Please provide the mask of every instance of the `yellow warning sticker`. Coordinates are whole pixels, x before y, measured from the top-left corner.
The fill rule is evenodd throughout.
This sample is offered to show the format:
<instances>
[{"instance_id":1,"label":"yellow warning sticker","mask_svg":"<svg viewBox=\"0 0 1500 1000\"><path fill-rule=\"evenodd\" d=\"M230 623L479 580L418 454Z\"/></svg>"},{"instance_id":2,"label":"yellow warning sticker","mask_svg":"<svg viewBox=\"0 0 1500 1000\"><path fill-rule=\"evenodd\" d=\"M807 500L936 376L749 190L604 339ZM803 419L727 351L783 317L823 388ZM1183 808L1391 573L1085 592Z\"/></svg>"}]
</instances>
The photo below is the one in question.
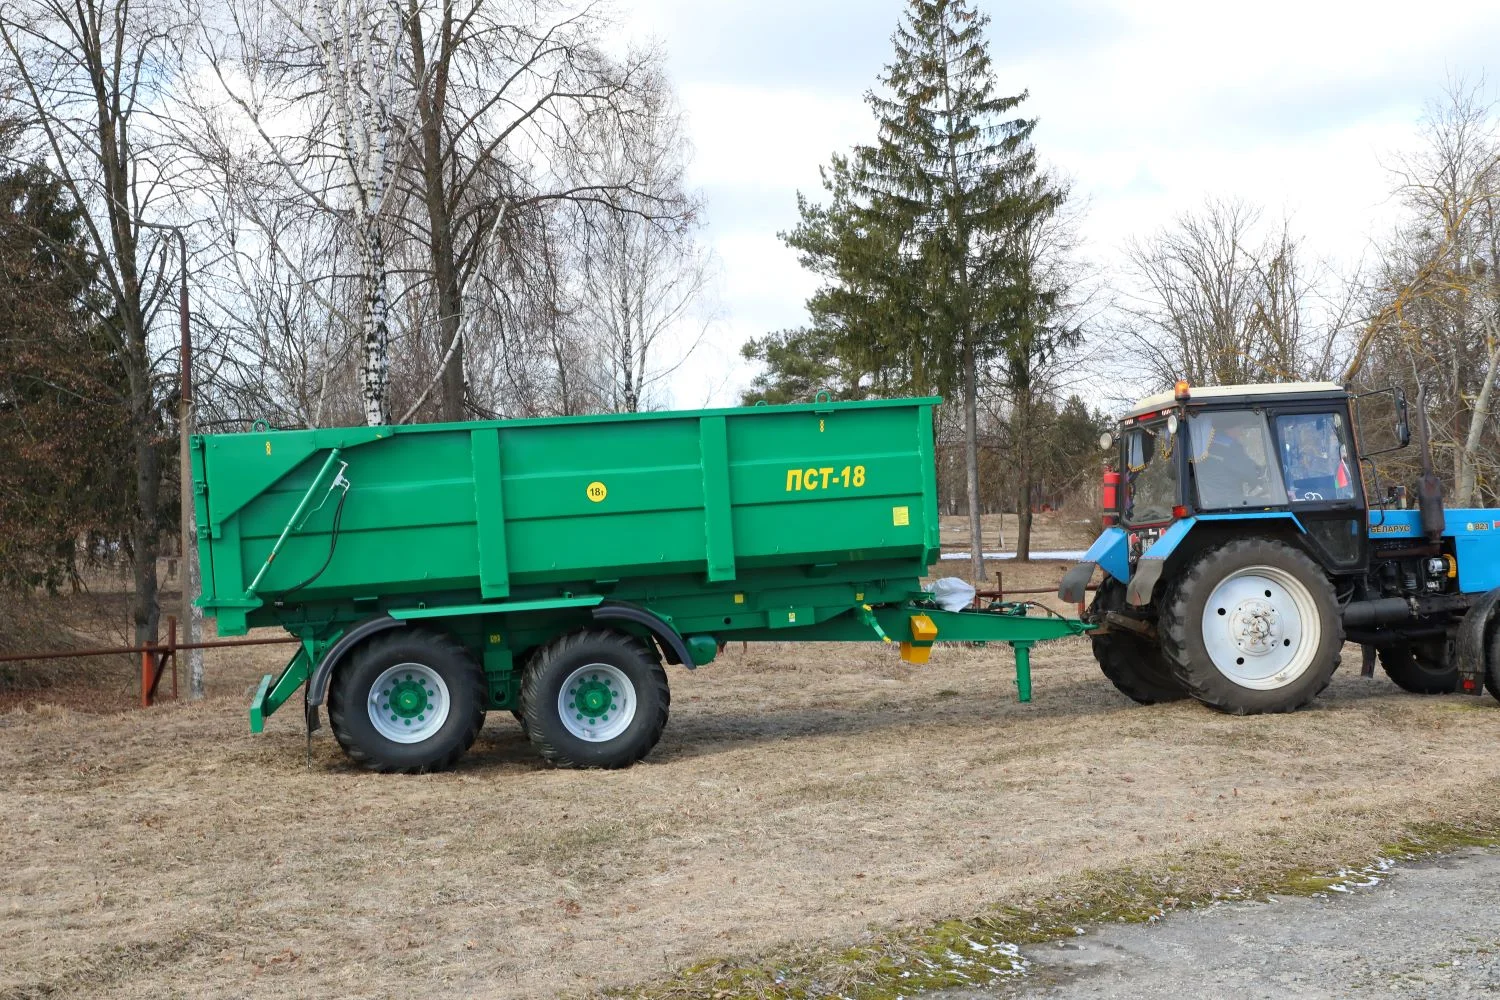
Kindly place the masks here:
<instances>
[{"instance_id":1,"label":"yellow warning sticker","mask_svg":"<svg viewBox=\"0 0 1500 1000\"><path fill-rule=\"evenodd\" d=\"M734 596L734 604L745 604L745 595L742 593L736 593Z\"/></svg>"},{"instance_id":2,"label":"yellow warning sticker","mask_svg":"<svg viewBox=\"0 0 1500 1000\"><path fill-rule=\"evenodd\" d=\"M607 497L607 488L602 482L594 481L587 485L586 492L589 500L596 503L601 502Z\"/></svg>"},{"instance_id":3,"label":"yellow warning sticker","mask_svg":"<svg viewBox=\"0 0 1500 1000\"><path fill-rule=\"evenodd\" d=\"M910 524L909 515L909 508L905 506L892 507L893 526L906 526Z\"/></svg>"}]
</instances>

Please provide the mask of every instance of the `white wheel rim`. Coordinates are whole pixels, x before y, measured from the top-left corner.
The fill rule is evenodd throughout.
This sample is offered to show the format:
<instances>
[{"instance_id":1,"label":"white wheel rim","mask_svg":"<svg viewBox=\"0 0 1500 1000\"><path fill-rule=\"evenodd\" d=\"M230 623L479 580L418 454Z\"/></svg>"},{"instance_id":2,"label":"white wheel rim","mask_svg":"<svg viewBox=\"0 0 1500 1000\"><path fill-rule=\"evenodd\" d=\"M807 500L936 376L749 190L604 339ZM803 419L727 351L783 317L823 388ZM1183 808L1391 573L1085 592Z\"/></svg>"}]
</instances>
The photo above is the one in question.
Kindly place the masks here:
<instances>
[{"instance_id":1,"label":"white wheel rim","mask_svg":"<svg viewBox=\"0 0 1500 1000\"><path fill-rule=\"evenodd\" d=\"M1281 568L1263 565L1247 567L1230 574L1214 587L1203 610L1202 629L1205 648L1215 668L1228 679L1247 689L1274 690L1287 686L1302 676L1312 664L1321 641L1321 622L1313 595L1301 581Z\"/></svg>"},{"instance_id":2,"label":"white wheel rim","mask_svg":"<svg viewBox=\"0 0 1500 1000\"><path fill-rule=\"evenodd\" d=\"M395 665L382 672L371 687L367 703L367 711L372 725L381 736L394 742L405 744L422 742L440 730L447 720L451 709L451 698L447 685L437 672L424 664L407 662Z\"/></svg>"},{"instance_id":3,"label":"white wheel rim","mask_svg":"<svg viewBox=\"0 0 1500 1000\"><path fill-rule=\"evenodd\" d=\"M634 684L622 670L610 664L594 663L576 669L565 678L558 695L557 709L564 728L573 736L586 742L601 743L617 738L629 727L636 714L637 700Z\"/></svg>"}]
</instances>

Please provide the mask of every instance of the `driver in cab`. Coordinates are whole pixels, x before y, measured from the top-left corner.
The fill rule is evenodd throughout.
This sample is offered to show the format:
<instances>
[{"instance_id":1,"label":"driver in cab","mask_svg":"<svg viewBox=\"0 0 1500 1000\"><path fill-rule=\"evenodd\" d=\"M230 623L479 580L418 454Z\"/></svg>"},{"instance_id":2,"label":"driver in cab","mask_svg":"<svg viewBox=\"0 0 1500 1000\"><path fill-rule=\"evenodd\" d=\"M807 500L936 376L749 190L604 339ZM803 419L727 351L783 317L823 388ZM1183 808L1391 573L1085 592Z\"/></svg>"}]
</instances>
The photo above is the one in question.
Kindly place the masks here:
<instances>
[{"instance_id":1,"label":"driver in cab","mask_svg":"<svg viewBox=\"0 0 1500 1000\"><path fill-rule=\"evenodd\" d=\"M1251 421L1258 419L1245 414L1220 413L1196 415L1190 418L1190 433L1194 439L1193 452L1194 473L1197 481L1200 506L1206 509L1242 507L1259 500L1262 504L1272 502L1263 458L1257 460L1254 453L1263 453L1263 431Z\"/></svg>"}]
</instances>

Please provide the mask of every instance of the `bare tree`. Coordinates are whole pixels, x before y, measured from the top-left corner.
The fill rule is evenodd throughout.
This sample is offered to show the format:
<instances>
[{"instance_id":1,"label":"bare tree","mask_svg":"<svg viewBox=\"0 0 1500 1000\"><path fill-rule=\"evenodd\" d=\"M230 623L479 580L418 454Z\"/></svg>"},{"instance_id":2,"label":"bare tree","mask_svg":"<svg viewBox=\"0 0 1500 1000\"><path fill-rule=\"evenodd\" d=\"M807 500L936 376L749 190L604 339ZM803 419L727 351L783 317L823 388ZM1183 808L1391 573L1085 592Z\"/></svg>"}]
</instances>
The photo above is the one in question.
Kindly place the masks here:
<instances>
[{"instance_id":1,"label":"bare tree","mask_svg":"<svg viewBox=\"0 0 1500 1000\"><path fill-rule=\"evenodd\" d=\"M422 211L409 213L412 236L422 245L440 327L440 416L461 420L476 408L466 389L465 360L484 315L483 300L505 294L504 281L547 273L548 267L505 259L535 243L519 228L537 219L540 206L555 202L595 205L657 219L677 218L682 209L659 200L643 182L642 166L621 158L619 171L607 177L578 168L619 153L618 137L631 134L645 119L644 102L652 96L659 56L654 52L632 53L619 62L604 52L605 5L594 0L403 0L405 34L417 126L411 138L410 168L401 178L405 197ZM513 332L491 327L488 335L508 338Z\"/></svg>"},{"instance_id":2,"label":"bare tree","mask_svg":"<svg viewBox=\"0 0 1500 1000\"><path fill-rule=\"evenodd\" d=\"M1341 339L1350 322L1354 300L1350 295L1328 296L1325 290L1336 285L1326 267L1306 265L1299 242L1285 222L1273 234L1263 235L1259 210L1241 201L1210 200L1201 212L1185 214L1171 227L1127 245L1126 280L1134 287L1125 304L1125 341L1130 361L1147 379L1167 385L1182 377L1196 384L1228 384L1330 376L1339 358Z\"/></svg>"},{"instance_id":3,"label":"bare tree","mask_svg":"<svg viewBox=\"0 0 1500 1000\"><path fill-rule=\"evenodd\" d=\"M1015 328L995 360L991 372L1009 412L1002 418L991 414L991 421L1006 430L1006 455L1011 469L1018 520L1016 560L1029 561L1032 520L1032 495L1036 486L1047 427L1039 411L1064 388L1064 380L1078 368L1085 320L1094 311L1093 292L1088 279L1089 268L1081 257L1082 239L1079 230L1086 204L1069 200L1070 184L1064 179L1044 172L1033 183L1057 194L1058 210L1035 218L1008 238L1014 245L1003 259L1020 262L1012 281L1030 292L1022 298L1031 305L1027 313L1015 318Z\"/></svg>"},{"instance_id":4,"label":"bare tree","mask_svg":"<svg viewBox=\"0 0 1500 1000\"><path fill-rule=\"evenodd\" d=\"M593 201L580 204L575 229L576 276L579 320L589 338L602 346L607 384L600 388L609 408L618 412L636 412L648 402L653 388L679 368L702 338L706 323L693 317L693 308L701 303L710 275L711 256L696 243L699 205L685 193L684 178L689 151L667 82L659 77L647 89L639 118L601 143L589 174L602 186L626 192L635 187L640 195L625 194L619 207ZM668 360L659 356L666 339L683 334ZM670 205L674 217L664 219L659 212Z\"/></svg>"},{"instance_id":5,"label":"bare tree","mask_svg":"<svg viewBox=\"0 0 1500 1000\"><path fill-rule=\"evenodd\" d=\"M295 193L307 210L333 217L353 243L362 295L358 319L363 418L370 425L388 422L392 291L388 260L389 208L411 114L401 11L392 0L311 0L305 6L279 0L228 0L229 30L206 29L202 37L204 54L230 102L242 113L241 125L260 142L240 153L272 168L282 186ZM338 276L328 269L300 276L304 284L324 283L324 302L332 302L326 287ZM284 248L272 238L266 248L279 254ZM287 256L288 268L300 263Z\"/></svg>"},{"instance_id":6,"label":"bare tree","mask_svg":"<svg viewBox=\"0 0 1500 1000\"><path fill-rule=\"evenodd\" d=\"M160 231L147 224L167 219L174 203L177 164L162 118L177 66L176 45L186 14L183 4L148 0L32 0L0 6L0 31L17 84L6 100L6 113L35 123L36 143L17 154L44 160L83 211L83 223L105 294L95 304L95 320L111 339L127 377L128 395L121 403L128 413L134 464L134 509L129 538L134 567L133 619L136 642L155 638L158 620L156 561L159 548L164 390L159 368L166 345L156 343L152 333L160 307L170 298L176 265Z\"/></svg>"},{"instance_id":7,"label":"bare tree","mask_svg":"<svg viewBox=\"0 0 1500 1000\"><path fill-rule=\"evenodd\" d=\"M1452 82L1443 100L1430 106L1424 120L1422 147L1398 158L1393 174L1409 219L1386 246L1370 320L1349 373L1360 373L1368 349L1375 346L1382 358L1371 366L1373 375L1391 377L1411 387L1424 386L1435 411L1434 446L1450 453L1456 504L1478 503L1484 472L1500 472L1484 445L1494 406L1495 381L1500 363L1500 126L1493 105L1484 99L1481 87Z\"/></svg>"}]
</instances>

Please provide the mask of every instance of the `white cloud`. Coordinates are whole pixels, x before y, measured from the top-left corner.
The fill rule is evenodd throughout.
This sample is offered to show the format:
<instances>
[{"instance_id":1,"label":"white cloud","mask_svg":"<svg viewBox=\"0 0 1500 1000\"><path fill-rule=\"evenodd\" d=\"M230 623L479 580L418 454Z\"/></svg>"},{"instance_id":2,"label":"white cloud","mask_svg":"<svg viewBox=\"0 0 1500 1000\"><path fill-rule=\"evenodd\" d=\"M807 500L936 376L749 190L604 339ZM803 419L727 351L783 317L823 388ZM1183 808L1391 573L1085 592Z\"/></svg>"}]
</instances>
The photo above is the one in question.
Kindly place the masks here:
<instances>
[{"instance_id":1,"label":"white cloud","mask_svg":"<svg viewBox=\"0 0 1500 1000\"><path fill-rule=\"evenodd\" d=\"M1383 160L1412 143L1423 103L1440 96L1449 75L1478 76L1497 67L1490 42L1500 35L1500 4L1492 0L1452 0L1440 9L1415 7L1407 0L1266 0L1254 5L1203 4L1200 0L1077 0L1017 9L981 2L994 18L990 35L996 72L1002 92L1031 91L1023 112L1042 120L1035 137L1041 158L1075 178L1075 192L1092 206L1083 230L1092 259L1110 265L1127 236L1145 235L1211 196L1238 197L1263 206L1268 217L1289 214L1311 253L1352 263L1397 217ZM800 322L803 302L815 284L775 236L795 223L795 191L818 194L818 167L833 153L873 138L873 122L860 97L892 54L887 39L903 6L895 0L825 0L821 2L645 0L633 10L632 31L657 36L667 47L697 153L690 177L710 193L708 238L722 261L720 351L706 366L736 368L738 384L748 379L734 341ZM672 385L681 405L696 405L704 371L690 361Z\"/></svg>"}]
</instances>

